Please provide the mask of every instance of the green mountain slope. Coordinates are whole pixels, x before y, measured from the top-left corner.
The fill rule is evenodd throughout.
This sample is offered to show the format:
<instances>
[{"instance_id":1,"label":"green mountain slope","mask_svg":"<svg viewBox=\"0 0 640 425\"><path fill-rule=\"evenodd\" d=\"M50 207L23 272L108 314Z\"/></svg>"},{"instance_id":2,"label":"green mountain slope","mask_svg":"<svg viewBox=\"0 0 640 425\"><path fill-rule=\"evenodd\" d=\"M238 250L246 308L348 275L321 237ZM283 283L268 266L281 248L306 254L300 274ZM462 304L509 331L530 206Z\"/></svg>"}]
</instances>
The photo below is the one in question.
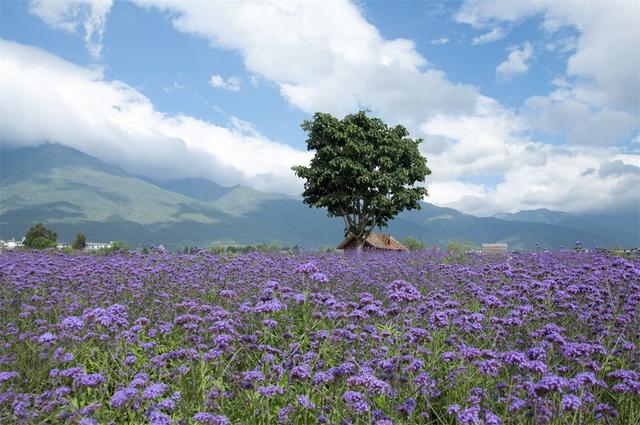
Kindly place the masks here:
<instances>
[{"instance_id":1,"label":"green mountain slope","mask_svg":"<svg viewBox=\"0 0 640 425\"><path fill-rule=\"evenodd\" d=\"M76 150L54 144L50 144L37 148L30 148L13 151L2 151L0 175L0 230L3 235L20 236L33 222L42 221L56 228L67 229L72 232L94 228L107 229L113 233L104 239L123 239L135 243L152 239L146 233L157 228L175 223L197 223L210 225L224 221L229 221L230 217L210 205L174 192L169 191L135 177L116 167L112 167ZM61 230L60 237L69 241L73 235Z\"/></svg>"},{"instance_id":2,"label":"green mountain slope","mask_svg":"<svg viewBox=\"0 0 640 425\"><path fill-rule=\"evenodd\" d=\"M216 208L221 211L234 216L244 216L249 213L260 209L265 202L280 200L291 200L291 198L285 195L279 194L260 192L246 186L239 185L232 188L226 193L211 203Z\"/></svg>"},{"instance_id":3,"label":"green mountain slope","mask_svg":"<svg viewBox=\"0 0 640 425\"><path fill-rule=\"evenodd\" d=\"M309 208L299 200L283 195L260 192L244 186L225 188L204 179L183 179L161 183L139 178L71 148L50 144L39 147L0 152L0 238L21 237L31 225L41 221L58 233L60 240L71 241L80 230L92 241L123 240L132 246L162 244L169 248L185 246L207 246L217 243L275 243L308 247L335 246L343 237L343 224L341 218L327 218L325 211ZM481 218L422 202L422 210L404 212L392 222L387 230L399 238L413 236L428 242L443 244L455 240L467 240L477 243L506 241L512 249L532 249L539 245L546 248L572 246L575 240L581 240L588 246L632 245L615 231L603 225L595 231L595 227L581 228L580 220L566 213L558 213L549 218L531 217L527 214L500 218Z\"/></svg>"},{"instance_id":4,"label":"green mountain slope","mask_svg":"<svg viewBox=\"0 0 640 425\"><path fill-rule=\"evenodd\" d=\"M0 180L3 184L7 184L30 178L37 174L45 173L58 168L79 167L86 168L116 176L129 176L126 172L118 167L112 166L80 151L57 144L46 144L36 147L29 147L12 150L0 150Z\"/></svg>"},{"instance_id":5,"label":"green mountain slope","mask_svg":"<svg viewBox=\"0 0 640 425\"><path fill-rule=\"evenodd\" d=\"M199 178L187 178L183 179L178 179L162 182L144 179L164 189L181 194L194 199L204 202L212 202L224 195L234 188L224 187L207 179Z\"/></svg>"}]
</instances>

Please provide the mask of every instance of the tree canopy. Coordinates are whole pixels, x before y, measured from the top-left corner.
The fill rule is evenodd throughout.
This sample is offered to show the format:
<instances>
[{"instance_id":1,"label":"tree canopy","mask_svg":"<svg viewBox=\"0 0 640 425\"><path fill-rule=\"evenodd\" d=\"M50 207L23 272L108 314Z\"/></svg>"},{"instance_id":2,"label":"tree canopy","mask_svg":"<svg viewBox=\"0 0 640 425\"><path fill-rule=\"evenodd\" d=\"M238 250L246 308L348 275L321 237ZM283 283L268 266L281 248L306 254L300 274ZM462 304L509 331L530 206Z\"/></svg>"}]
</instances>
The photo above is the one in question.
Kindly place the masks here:
<instances>
[{"instance_id":1,"label":"tree canopy","mask_svg":"<svg viewBox=\"0 0 640 425\"><path fill-rule=\"evenodd\" d=\"M83 250L86 246L86 238L84 234L80 232L76 237L72 245L72 248L78 250Z\"/></svg>"},{"instance_id":2,"label":"tree canopy","mask_svg":"<svg viewBox=\"0 0 640 425\"><path fill-rule=\"evenodd\" d=\"M35 249L42 249L56 246L57 234L50 230L45 228L42 223L38 223L31 227L26 234L25 238L23 243L25 247Z\"/></svg>"},{"instance_id":3,"label":"tree canopy","mask_svg":"<svg viewBox=\"0 0 640 425\"><path fill-rule=\"evenodd\" d=\"M410 138L407 130L401 125L390 127L381 120L367 115L367 110L339 119L327 113L315 113L312 120L303 121L302 127L307 133L307 149L316 151L308 167L300 165L292 168L297 176L306 180L303 195L303 201L311 207L326 208L329 216L339 216L344 218L346 232L356 238L356 246L361 247L367 237L375 227L383 227L401 211L420 208L420 201L428 194L426 188L415 185L424 181L431 172L426 164L426 159L417 148L423 140Z\"/></svg>"}]
</instances>

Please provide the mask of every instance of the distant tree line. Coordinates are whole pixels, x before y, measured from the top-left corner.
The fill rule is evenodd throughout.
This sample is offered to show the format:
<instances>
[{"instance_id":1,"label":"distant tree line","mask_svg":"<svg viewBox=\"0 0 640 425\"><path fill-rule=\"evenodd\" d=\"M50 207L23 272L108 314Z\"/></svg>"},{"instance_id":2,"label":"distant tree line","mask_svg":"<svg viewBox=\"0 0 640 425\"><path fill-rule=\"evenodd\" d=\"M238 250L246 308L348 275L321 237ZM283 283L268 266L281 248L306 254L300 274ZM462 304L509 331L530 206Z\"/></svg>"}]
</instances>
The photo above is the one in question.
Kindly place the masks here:
<instances>
[{"instance_id":1,"label":"distant tree line","mask_svg":"<svg viewBox=\"0 0 640 425\"><path fill-rule=\"evenodd\" d=\"M23 241L24 248L29 249L35 249L40 250L50 248L55 248L58 246L57 237L57 233L47 228L41 223L37 223L28 230ZM62 250L65 252L81 251L86 248L87 244L86 236L81 231L76 237L70 248L68 246ZM129 248L123 241L117 241L112 243L110 247L99 249L94 252L97 254L102 254L109 253L121 250L128 250Z\"/></svg>"},{"instance_id":2,"label":"distant tree line","mask_svg":"<svg viewBox=\"0 0 640 425\"><path fill-rule=\"evenodd\" d=\"M233 245L223 246L219 245L210 247L209 251L217 255L230 254L244 254L252 252L289 252L293 253L298 252L301 248L297 245L289 247L285 246L280 246L276 244L258 244L256 245ZM185 249L185 253L190 253L186 247Z\"/></svg>"},{"instance_id":3,"label":"distant tree line","mask_svg":"<svg viewBox=\"0 0 640 425\"><path fill-rule=\"evenodd\" d=\"M28 230L25 236L23 243L26 248L35 249L44 249L58 246L57 245L57 233L54 232L44 227L42 223L37 223Z\"/></svg>"}]
</instances>

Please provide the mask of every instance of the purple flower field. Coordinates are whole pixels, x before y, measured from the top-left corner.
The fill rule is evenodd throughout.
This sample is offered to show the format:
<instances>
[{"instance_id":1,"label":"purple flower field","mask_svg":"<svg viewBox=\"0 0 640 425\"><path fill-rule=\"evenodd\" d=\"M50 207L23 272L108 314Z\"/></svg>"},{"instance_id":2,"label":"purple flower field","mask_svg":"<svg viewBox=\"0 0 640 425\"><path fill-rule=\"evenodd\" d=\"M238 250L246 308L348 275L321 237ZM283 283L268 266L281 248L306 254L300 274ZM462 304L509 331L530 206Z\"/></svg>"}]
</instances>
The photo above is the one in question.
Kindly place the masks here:
<instances>
[{"instance_id":1,"label":"purple flower field","mask_svg":"<svg viewBox=\"0 0 640 425\"><path fill-rule=\"evenodd\" d=\"M547 253L518 253L500 257L468 256L461 264L429 251L409 254L364 254L360 256L328 254L216 256L206 252L190 255L123 253L101 256L30 252L0 253L0 423L158 424L310 424L317 423L340 424L541 424L640 423L640 260L571 251Z\"/></svg>"}]
</instances>

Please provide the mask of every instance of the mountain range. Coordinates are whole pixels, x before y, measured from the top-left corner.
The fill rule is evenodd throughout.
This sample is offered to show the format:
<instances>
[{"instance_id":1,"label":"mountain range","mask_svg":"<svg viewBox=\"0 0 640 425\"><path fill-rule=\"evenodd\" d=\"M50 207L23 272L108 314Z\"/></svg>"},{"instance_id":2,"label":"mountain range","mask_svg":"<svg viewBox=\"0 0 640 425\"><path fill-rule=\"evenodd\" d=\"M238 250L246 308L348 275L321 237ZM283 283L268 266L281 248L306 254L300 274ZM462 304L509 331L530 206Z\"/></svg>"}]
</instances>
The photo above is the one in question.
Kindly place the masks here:
<instances>
[{"instance_id":1,"label":"mountain range","mask_svg":"<svg viewBox=\"0 0 640 425\"><path fill-rule=\"evenodd\" d=\"M134 175L77 150L57 144L45 144L40 146L0 151L0 235L2 239L22 237L33 223L40 222L58 233L60 241L72 241L78 232L83 232L91 242L121 240L134 247L161 244L173 250L186 246L207 247L216 244L254 244L265 243L312 248L336 246L343 237L343 224L341 218L329 218L323 210L309 208L299 199L285 195L261 192L245 186L224 187L206 179L194 178L160 181ZM434 245L463 240L475 243L507 242L511 249L555 248L559 246L572 246L577 239L587 246L615 246L630 247L640 245L640 214L588 214L578 215L543 209L496 214L492 217L479 217L423 202L421 209L401 213L385 230L400 239L410 236Z\"/></svg>"}]
</instances>

